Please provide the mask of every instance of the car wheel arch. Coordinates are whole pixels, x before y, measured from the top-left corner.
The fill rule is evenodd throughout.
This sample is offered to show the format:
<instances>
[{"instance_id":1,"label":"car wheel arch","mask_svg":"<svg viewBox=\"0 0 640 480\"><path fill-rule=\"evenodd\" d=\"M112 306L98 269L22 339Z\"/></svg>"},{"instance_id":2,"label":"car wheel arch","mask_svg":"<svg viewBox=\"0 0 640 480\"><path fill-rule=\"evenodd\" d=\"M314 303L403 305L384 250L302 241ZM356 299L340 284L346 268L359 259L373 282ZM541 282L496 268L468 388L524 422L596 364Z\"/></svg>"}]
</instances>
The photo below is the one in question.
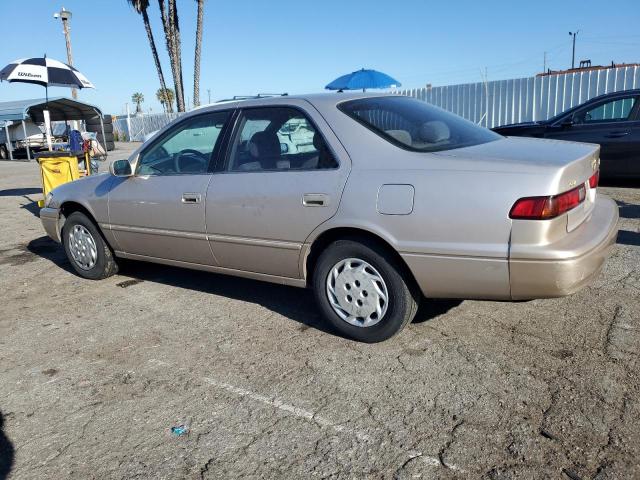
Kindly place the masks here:
<instances>
[{"instance_id":1,"label":"car wheel arch","mask_svg":"<svg viewBox=\"0 0 640 480\"><path fill-rule=\"evenodd\" d=\"M86 206L74 201L64 201L59 208L60 216L58 226L60 237L62 239L62 231L67 218L74 212L80 212L87 216L94 224L105 240L105 241L113 251L113 246L109 244L108 240L106 239L102 230L93 213Z\"/></svg>"},{"instance_id":2,"label":"car wheel arch","mask_svg":"<svg viewBox=\"0 0 640 480\"><path fill-rule=\"evenodd\" d=\"M339 240L348 240L371 243L379 247L395 259L414 286L418 285L414 275L403 258L391 244L381 236L368 230L354 227L334 227L324 231L315 237L307 251L306 257L303 264L304 268L304 273L307 285L311 284L316 264L320 255L325 248L332 243Z\"/></svg>"}]
</instances>

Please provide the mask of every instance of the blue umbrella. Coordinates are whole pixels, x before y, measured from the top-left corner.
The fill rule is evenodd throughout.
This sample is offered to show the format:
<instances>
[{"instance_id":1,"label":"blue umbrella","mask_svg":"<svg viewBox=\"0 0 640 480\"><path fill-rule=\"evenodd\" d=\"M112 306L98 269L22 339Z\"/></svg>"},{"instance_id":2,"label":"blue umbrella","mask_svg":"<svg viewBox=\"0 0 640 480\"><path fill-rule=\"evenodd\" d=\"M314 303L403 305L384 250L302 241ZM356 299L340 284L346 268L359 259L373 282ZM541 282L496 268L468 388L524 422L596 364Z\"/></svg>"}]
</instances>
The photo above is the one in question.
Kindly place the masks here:
<instances>
[{"instance_id":1,"label":"blue umbrella","mask_svg":"<svg viewBox=\"0 0 640 480\"><path fill-rule=\"evenodd\" d=\"M385 73L365 68L340 77L326 85L325 89L332 90L355 90L371 88L386 88L394 86L398 88L402 84Z\"/></svg>"}]
</instances>

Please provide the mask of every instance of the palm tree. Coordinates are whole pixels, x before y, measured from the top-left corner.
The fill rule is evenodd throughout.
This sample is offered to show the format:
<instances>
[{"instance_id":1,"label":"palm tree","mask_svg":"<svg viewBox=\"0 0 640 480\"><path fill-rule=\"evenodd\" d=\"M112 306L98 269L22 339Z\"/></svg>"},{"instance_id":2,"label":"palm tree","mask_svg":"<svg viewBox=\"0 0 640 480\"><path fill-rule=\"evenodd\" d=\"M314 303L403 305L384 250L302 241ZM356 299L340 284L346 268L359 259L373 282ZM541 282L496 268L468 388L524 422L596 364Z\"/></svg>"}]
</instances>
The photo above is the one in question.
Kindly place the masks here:
<instances>
[{"instance_id":1,"label":"palm tree","mask_svg":"<svg viewBox=\"0 0 640 480\"><path fill-rule=\"evenodd\" d=\"M128 2L138 14L142 16L143 21L154 60L158 75L161 89L166 89L166 85L154 38L153 33L151 28L147 11L149 6L149 0L128 0Z\"/></svg>"},{"instance_id":2,"label":"palm tree","mask_svg":"<svg viewBox=\"0 0 640 480\"><path fill-rule=\"evenodd\" d=\"M136 113L140 113L142 111L141 109L141 105L144 101L144 96L141 92L137 92L133 94L132 95L131 99L136 105Z\"/></svg>"},{"instance_id":3,"label":"palm tree","mask_svg":"<svg viewBox=\"0 0 640 480\"><path fill-rule=\"evenodd\" d=\"M181 58L181 49L179 23L176 0L167 0L167 5L164 0L158 0L165 36L166 44L171 64L173 78L178 111L182 112L185 111L184 94Z\"/></svg>"},{"instance_id":4,"label":"palm tree","mask_svg":"<svg viewBox=\"0 0 640 480\"><path fill-rule=\"evenodd\" d=\"M194 71L194 86L193 103L194 107L200 106L200 101L199 97L200 91L200 70L201 56L202 34L202 30L204 11L204 6L205 0L197 0L197 20L196 39L195 48Z\"/></svg>"},{"instance_id":5,"label":"palm tree","mask_svg":"<svg viewBox=\"0 0 640 480\"><path fill-rule=\"evenodd\" d=\"M173 112L172 107L175 97L173 89L168 88L163 89L161 88L156 91L156 97L163 107L166 112Z\"/></svg>"}]
</instances>

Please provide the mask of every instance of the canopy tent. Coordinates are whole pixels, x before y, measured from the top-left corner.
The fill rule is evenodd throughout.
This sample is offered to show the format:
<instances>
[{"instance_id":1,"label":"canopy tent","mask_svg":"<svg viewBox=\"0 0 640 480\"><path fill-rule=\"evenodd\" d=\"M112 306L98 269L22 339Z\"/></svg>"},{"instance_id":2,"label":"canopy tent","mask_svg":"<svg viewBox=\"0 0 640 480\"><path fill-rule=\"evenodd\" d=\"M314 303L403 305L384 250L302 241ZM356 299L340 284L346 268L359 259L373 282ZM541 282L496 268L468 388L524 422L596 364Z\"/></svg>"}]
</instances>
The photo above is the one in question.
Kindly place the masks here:
<instances>
[{"instance_id":1,"label":"canopy tent","mask_svg":"<svg viewBox=\"0 0 640 480\"><path fill-rule=\"evenodd\" d=\"M8 102L0 102L0 121L5 120L22 121L30 118L37 123L42 123L44 120L43 110L49 109L51 121L80 120L86 120L102 116L101 110L95 106L67 98L63 97L57 97L48 99L48 104L44 98L38 99L12 101Z\"/></svg>"},{"instance_id":2,"label":"canopy tent","mask_svg":"<svg viewBox=\"0 0 640 480\"><path fill-rule=\"evenodd\" d=\"M36 123L43 123L45 120L43 111L48 110L51 121L84 120L99 118L101 123L103 138L104 140L104 127L102 123L102 112L98 107L65 97L57 97L47 100L43 98L39 99L23 100L4 102L0 102L0 122L4 122L7 139L7 145L11 159L13 159L11 142L9 134L7 121L18 122L22 122L26 136L26 131L24 121L29 119ZM27 153L29 160L31 156L27 147Z\"/></svg>"}]
</instances>

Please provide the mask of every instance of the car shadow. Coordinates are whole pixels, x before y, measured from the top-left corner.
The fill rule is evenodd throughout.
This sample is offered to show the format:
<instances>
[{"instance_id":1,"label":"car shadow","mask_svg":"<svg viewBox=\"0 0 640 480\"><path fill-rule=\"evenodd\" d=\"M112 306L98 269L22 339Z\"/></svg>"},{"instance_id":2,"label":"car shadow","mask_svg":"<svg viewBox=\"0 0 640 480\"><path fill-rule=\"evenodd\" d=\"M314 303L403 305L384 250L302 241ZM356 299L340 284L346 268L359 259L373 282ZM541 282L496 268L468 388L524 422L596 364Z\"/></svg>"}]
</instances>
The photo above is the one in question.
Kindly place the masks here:
<instances>
[{"instance_id":1,"label":"car shadow","mask_svg":"<svg viewBox=\"0 0 640 480\"><path fill-rule=\"evenodd\" d=\"M119 273L139 281L153 282L171 286L225 297L250 303L258 304L280 315L284 316L301 324L301 331L311 327L324 332L336 333L322 319L317 310L314 297L311 290L214 273L137 261L128 260L123 263Z\"/></svg>"},{"instance_id":2,"label":"car shadow","mask_svg":"<svg viewBox=\"0 0 640 480\"><path fill-rule=\"evenodd\" d=\"M618 205L619 209L619 214L621 218L636 219L640 218L640 205L628 203L620 200L616 200L616 204Z\"/></svg>"},{"instance_id":3,"label":"car shadow","mask_svg":"<svg viewBox=\"0 0 640 480\"><path fill-rule=\"evenodd\" d=\"M4 480L8 478L13 466L14 462L15 450L13 445L4 432L4 422L5 417L0 410L0 480Z\"/></svg>"},{"instance_id":4,"label":"car shadow","mask_svg":"<svg viewBox=\"0 0 640 480\"><path fill-rule=\"evenodd\" d=\"M424 323L447 313L452 309L462 304L463 300L457 299L431 299L423 298L421 302L415 317L412 323L417 324Z\"/></svg>"},{"instance_id":5,"label":"car shadow","mask_svg":"<svg viewBox=\"0 0 640 480\"><path fill-rule=\"evenodd\" d=\"M255 303L301 324L300 330L311 328L333 334L337 334L321 317L311 290L214 273L137 261L121 261L120 275L132 278L117 284L123 289L144 281L159 283L179 288L188 289L230 298L250 303ZM66 256L63 247L47 237L43 236L30 242L27 246L28 251L50 261L66 271L75 273ZM414 319L414 323L423 323L447 312L460 304L461 300L430 300L424 299Z\"/></svg>"},{"instance_id":6,"label":"car shadow","mask_svg":"<svg viewBox=\"0 0 640 480\"><path fill-rule=\"evenodd\" d=\"M33 255L49 260L57 266L66 271L75 274L75 272L72 267L67 258L63 247L47 236L42 236L29 242L26 246L26 251Z\"/></svg>"},{"instance_id":7,"label":"car shadow","mask_svg":"<svg viewBox=\"0 0 640 480\"><path fill-rule=\"evenodd\" d=\"M640 233L624 230L619 230L617 238L617 243L619 244L633 246L640 246Z\"/></svg>"}]
</instances>

